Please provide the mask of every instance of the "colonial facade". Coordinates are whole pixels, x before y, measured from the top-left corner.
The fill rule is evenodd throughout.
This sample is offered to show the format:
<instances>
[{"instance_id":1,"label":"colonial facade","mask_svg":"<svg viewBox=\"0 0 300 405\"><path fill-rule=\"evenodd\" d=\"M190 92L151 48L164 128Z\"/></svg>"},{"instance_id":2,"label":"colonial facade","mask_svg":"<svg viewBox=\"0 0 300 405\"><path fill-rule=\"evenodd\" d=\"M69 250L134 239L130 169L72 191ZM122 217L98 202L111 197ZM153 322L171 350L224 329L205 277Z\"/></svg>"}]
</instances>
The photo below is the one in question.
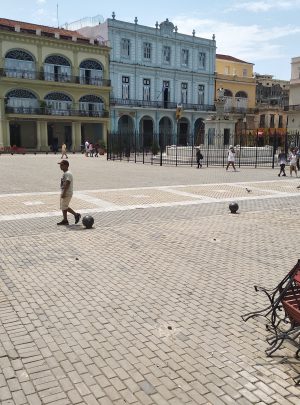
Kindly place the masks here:
<instances>
[{"instance_id":1,"label":"colonial facade","mask_svg":"<svg viewBox=\"0 0 300 405\"><path fill-rule=\"evenodd\" d=\"M166 144L172 144L185 145L195 143L204 143L205 125L210 125L210 121L205 122L214 112L214 81L216 44L214 39L197 38L195 31L190 35L180 34L172 22L167 20L152 27L139 25L137 19L132 23L116 20L114 12L112 18L93 27L84 27L78 31L89 38L100 38L105 41L109 41L111 49L110 62L110 75L112 84L111 103L111 131L122 133L140 133L145 143L150 145L155 137L159 141L161 136Z\"/></svg>"},{"instance_id":2,"label":"colonial facade","mask_svg":"<svg viewBox=\"0 0 300 405\"><path fill-rule=\"evenodd\" d=\"M65 142L70 150L78 151L85 139L94 142L105 140L109 124L109 94L110 90L109 69L109 48L98 41L85 38L77 32L4 19L0 19L0 147L19 146L31 150L46 151L51 148L55 149Z\"/></svg>"},{"instance_id":3,"label":"colonial facade","mask_svg":"<svg viewBox=\"0 0 300 405\"><path fill-rule=\"evenodd\" d=\"M220 97L220 92L222 95L222 99L224 103L224 112L230 122L234 123L234 130L235 136L234 143L244 145L249 143L252 133L255 129L255 105L256 83L253 72L253 64L228 55L216 54L216 98Z\"/></svg>"}]
</instances>

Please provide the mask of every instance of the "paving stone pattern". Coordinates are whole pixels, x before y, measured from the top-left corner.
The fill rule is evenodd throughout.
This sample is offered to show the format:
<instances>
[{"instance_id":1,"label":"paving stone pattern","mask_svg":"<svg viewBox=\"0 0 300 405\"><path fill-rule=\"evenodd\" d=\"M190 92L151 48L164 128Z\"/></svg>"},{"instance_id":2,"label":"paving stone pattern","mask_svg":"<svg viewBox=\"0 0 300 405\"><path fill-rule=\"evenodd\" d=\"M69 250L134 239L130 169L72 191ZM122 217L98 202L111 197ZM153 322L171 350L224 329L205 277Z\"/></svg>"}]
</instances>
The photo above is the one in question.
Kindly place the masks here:
<instances>
[{"instance_id":1,"label":"paving stone pattern","mask_svg":"<svg viewBox=\"0 0 300 405\"><path fill-rule=\"evenodd\" d=\"M300 374L300 361L294 358L295 348L287 343L270 359L265 356L267 331L262 320L242 322L241 315L266 305L265 297L254 292L253 285L275 285L298 260L299 219L300 197L297 190L298 179L276 178L278 173L269 169L263 170L241 169L239 173L225 173L220 169L171 168L136 165L75 156L70 158L75 176L76 196L73 201L82 214L92 211L95 219L95 228L86 231L81 224L67 227L56 227L60 214L54 202L59 200L51 184L59 183L60 174L55 166L57 157L1 156L0 180L2 192L0 201L0 405L147 404L299 404L300 387L295 386L293 378ZM229 214L228 201L236 198L240 206L239 214ZM31 163L35 166L34 175L30 176ZM13 170L17 161L24 167ZM49 191L44 187L49 178ZM108 188L110 175L113 187Z\"/></svg>"}]
</instances>

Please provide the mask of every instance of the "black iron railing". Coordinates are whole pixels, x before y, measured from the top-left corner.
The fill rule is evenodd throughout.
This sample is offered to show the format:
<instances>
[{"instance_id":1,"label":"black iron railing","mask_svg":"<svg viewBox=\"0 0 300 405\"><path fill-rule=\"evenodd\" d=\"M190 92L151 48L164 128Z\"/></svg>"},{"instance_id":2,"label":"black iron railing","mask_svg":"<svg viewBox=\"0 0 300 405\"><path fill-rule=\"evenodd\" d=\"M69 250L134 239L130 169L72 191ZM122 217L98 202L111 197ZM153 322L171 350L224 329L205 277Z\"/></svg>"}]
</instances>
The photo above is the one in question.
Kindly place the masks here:
<instances>
[{"instance_id":1,"label":"black iron railing","mask_svg":"<svg viewBox=\"0 0 300 405\"><path fill-rule=\"evenodd\" d=\"M133 99L129 99L111 98L110 103L113 107L114 105L125 106L151 108L174 109L178 108L178 104L174 102L156 100L156 101L139 100ZM183 110L207 111L215 111L215 105L197 104L191 104L185 103L180 105Z\"/></svg>"},{"instance_id":2,"label":"black iron railing","mask_svg":"<svg viewBox=\"0 0 300 405\"><path fill-rule=\"evenodd\" d=\"M107 160L121 160L139 162L144 164L173 165L177 166L183 165L196 166L196 154L199 143L193 134L141 134L137 132L125 133L117 133L108 133L107 144ZM262 167L275 167L279 164L277 157L280 150L287 154L290 149L296 146L300 146L300 136L284 133L262 138L256 133L250 143L243 143L236 146L235 163L237 167L245 166ZM204 137L206 141L200 148L203 156L202 165L207 166L221 166L225 167L227 165L229 145L224 141L224 135L216 135L213 142L207 142L209 139L208 133ZM242 138L235 133L234 138L240 141Z\"/></svg>"},{"instance_id":3,"label":"black iron railing","mask_svg":"<svg viewBox=\"0 0 300 405\"><path fill-rule=\"evenodd\" d=\"M8 114L14 114L37 115L43 115L66 116L73 116L94 117L98 117L109 118L109 112L104 110L105 111L90 111L70 109L57 109L46 107L37 108L31 107L14 107L6 106L5 111Z\"/></svg>"},{"instance_id":4,"label":"black iron railing","mask_svg":"<svg viewBox=\"0 0 300 405\"><path fill-rule=\"evenodd\" d=\"M0 71L0 76L5 77L25 79L32 80L39 80L55 82L66 83L74 83L84 85L91 85L101 87L111 87L111 81L107 79L86 77L77 76L69 75L65 73L60 74L56 74L44 72L16 69L5 69L1 68Z\"/></svg>"}]
</instances>

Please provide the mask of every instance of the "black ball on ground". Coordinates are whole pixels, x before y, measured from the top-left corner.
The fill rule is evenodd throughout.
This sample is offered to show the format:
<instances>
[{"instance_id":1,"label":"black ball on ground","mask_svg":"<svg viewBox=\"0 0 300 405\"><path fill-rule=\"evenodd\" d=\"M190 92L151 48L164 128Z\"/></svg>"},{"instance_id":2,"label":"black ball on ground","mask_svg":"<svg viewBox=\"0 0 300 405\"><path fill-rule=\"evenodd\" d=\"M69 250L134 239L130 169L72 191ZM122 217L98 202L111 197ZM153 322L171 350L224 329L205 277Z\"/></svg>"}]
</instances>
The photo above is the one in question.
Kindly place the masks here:
<instances>
[{"instance_id":1,"label":"black ball on ground","mask_svg":"<svg viewBox=\"0 0 300 405\"><path fill-rule=\"evenodd\" d=\"M230 210L232 214L234 214L238 211L239 207L237 203L235 202L233 202L229 204L229 210Z\"/></svg>"},{"instance_id":2,"label":"black ball on ground","mask_svg":"<svg viewBox=\"0 0 300 405\"><path fill-rule=\"evenodd\" d=\"M83 217L82 222L84 226L88 229L92 228L92 227L94 223L94 219L91 215L87 215Z\"/></svg>"}]
</instances>

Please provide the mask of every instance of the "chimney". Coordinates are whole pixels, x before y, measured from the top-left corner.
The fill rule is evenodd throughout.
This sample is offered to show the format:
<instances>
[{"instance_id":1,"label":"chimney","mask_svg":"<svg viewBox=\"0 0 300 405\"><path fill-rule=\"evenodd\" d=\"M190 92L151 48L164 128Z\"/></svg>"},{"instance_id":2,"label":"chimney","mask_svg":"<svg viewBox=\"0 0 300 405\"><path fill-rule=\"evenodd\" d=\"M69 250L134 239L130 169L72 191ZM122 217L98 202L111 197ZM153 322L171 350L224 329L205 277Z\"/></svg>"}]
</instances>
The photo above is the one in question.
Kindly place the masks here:
<instances>
[{"instance_id":1,"label":"chimney","mask_svg":"<svg viewBox=\"0 0 300 405\"><path fill-rule=\"evenodd\" d=\"M60 34L57 32L55 32L54 35L55 38L58 39L60 38Z\"/></svg>"}]
</instances>

